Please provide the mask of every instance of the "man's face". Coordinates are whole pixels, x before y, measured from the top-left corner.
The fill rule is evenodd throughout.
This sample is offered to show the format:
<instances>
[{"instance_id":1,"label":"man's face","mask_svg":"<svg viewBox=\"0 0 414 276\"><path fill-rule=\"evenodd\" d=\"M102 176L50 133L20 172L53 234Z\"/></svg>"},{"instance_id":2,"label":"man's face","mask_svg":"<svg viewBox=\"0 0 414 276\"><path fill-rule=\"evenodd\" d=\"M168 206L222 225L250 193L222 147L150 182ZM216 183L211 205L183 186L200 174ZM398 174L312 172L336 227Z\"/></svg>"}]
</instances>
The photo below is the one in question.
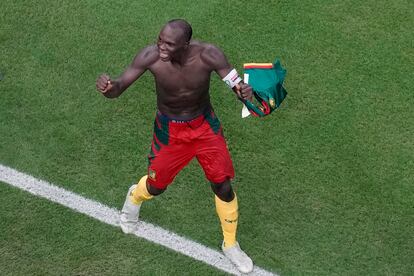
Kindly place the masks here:
<instances>
[{"instance_id":1,"label":"man's face","mask_svg":"<svg viewBox=\"0 0 414 276\"><path fill-rule=\"evenodd\" d=\"M178 57L185 49L188 44L184 38L183 31L178 28L173 28L168 25L166 25L161 31L158 38L157 44L159 52L160 59L165 62L173 59Z\"/></svg>"}]
</instances>

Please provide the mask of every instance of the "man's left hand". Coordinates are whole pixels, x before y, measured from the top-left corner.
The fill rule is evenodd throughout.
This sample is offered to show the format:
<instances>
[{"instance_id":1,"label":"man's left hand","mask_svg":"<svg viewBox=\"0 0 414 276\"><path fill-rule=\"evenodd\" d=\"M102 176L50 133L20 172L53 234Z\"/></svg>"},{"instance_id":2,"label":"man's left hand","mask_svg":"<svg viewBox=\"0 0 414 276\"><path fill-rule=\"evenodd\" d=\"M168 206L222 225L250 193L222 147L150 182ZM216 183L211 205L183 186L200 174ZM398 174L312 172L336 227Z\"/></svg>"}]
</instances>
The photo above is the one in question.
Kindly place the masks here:
<instances>
[{"instance_id":1,"label":"man's left hand","mask_svg":"<svg viewBox=\"0 0 414 276\"><path fill-rule=\"evenodd\" d=\"M246 100L252 101L253 99L253 92L252 87L248 84L241 82L235 86L235 90L239 98Z\"/></svg>"}]
</instances>

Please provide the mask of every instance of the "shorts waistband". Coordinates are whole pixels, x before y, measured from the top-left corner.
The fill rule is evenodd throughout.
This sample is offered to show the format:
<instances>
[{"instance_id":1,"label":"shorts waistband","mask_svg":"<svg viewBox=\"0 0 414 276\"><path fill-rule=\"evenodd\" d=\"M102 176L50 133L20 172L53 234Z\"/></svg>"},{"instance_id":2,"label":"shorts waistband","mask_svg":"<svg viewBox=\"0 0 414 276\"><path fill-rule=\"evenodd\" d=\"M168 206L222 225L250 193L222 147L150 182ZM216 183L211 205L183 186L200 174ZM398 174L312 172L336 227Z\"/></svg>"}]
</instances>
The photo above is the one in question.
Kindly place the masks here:
<instances>
[{"instance_id":1,"label":"shorts waistband","mask_svg":"<svg viewBox=\"0 0 414 276\"><path fill-rule=\"evenodd\" d=\"M169 116L162 113L158 110L156 114L157 118L162 121L164 122L168 122L176 124L186 124L193 123L195 122L204 120L209 114L212 110L210 107L208 108L206 108L206 109L203 113L198 116L194 118L188 119L177 119L169 117Z\"/></svg>"}]
</instances>

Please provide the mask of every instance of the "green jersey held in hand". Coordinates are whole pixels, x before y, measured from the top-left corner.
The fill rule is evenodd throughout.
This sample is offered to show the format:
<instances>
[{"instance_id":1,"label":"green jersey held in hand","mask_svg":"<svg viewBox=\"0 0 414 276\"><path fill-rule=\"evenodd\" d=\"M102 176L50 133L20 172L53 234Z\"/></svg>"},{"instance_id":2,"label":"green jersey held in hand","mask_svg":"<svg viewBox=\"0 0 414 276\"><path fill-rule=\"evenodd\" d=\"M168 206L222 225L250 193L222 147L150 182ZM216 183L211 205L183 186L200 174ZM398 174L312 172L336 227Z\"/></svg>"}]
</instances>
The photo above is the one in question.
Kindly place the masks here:
<instances>
[{"instance_id":1,"label":"green jersey held in hand","mask_svg":"<svg viewBox=\"0 0 414 276\"><path fill-rule=\"evenodd\" d=\"M252 86L255 97L259 104L255 104L247 100L243 100L243 101L250 113L255 116L262 117L269 114L279 107L286 96L287 92L283 86L283 82L287 71L281 65L279 60L277 60L273 63L248 63L244 64L245 82Z\"/></svg>"}]
</instances>

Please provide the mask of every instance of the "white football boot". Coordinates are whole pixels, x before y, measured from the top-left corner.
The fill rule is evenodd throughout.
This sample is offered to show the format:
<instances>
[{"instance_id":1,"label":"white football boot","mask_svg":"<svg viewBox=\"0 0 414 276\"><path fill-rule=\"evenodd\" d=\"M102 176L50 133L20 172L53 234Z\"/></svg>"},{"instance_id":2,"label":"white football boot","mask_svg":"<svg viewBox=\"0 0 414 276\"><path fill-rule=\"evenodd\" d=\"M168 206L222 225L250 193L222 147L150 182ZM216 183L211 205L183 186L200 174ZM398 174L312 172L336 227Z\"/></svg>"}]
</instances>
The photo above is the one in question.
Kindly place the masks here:
<instances>
[{"instance_id":1,"label":"white football boot","mask_svg":"<svg viewBox=\"0 0 414 276\"><path fill-rule=\"evenodd\" d=\"M235 245L234 245L228 248L224 248L224 243L223 241L222 249L224 254L236 267L241 273L249 273L254 270L253 269L253 263L251 259L240 247L237 241Z\"/></svg>"},{"instance_id":2,"label":"white football boot","mask_svg":"<svg viewBox=\"0 0 414 276\"><path fill-rule=\"evenodd\" d=\"M127 234L135 232L137 229L139 214L141 204L137 205L132 203L130 199L130 196L132 196L132 191L137 187L136 183L129 188L126 198L125 202L121 211L120 218L120 226L123 232Z\"/></svg>"}]
</instances>

